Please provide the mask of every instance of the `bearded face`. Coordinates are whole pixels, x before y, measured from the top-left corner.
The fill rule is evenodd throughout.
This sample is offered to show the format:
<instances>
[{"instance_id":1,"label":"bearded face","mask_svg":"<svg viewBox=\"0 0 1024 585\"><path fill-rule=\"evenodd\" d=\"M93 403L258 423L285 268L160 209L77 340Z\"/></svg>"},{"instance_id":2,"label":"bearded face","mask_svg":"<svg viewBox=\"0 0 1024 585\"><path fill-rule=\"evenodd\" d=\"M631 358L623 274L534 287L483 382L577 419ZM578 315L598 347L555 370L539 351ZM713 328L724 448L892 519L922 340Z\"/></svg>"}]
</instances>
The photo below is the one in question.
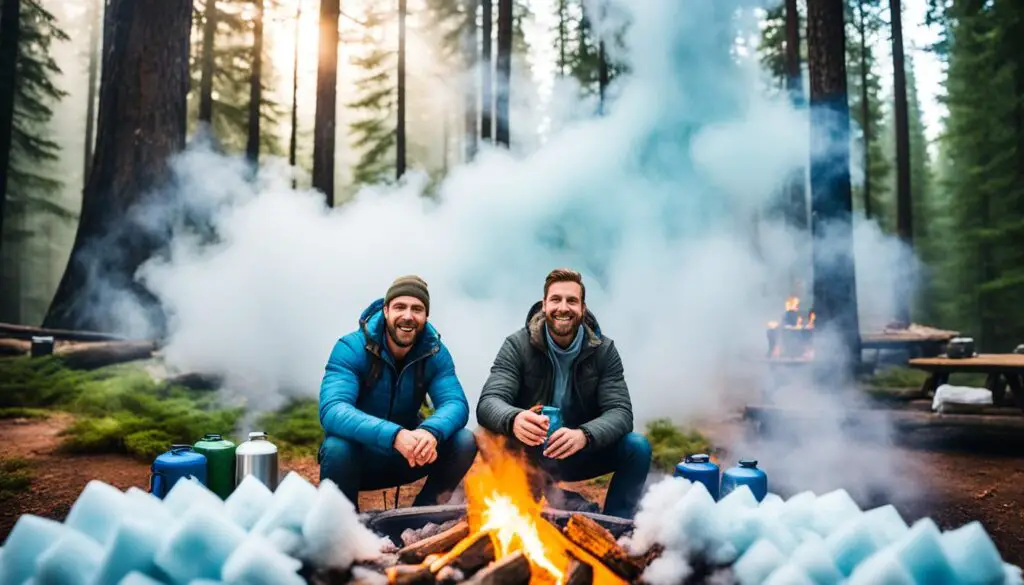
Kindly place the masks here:
<instances>
[{"instance_id":1,"label":"bearded face","mask_svg":"<svg viewBox=\"0 0 1024 585\"><path fill-rule=\"evenodd\" d=\"M409 296L401 296L393 299L384 309L384 315L388 334L392 341L399 347L406 348L412 346L424 328L427 320L427 314L425 306L419 299Z\"/></svg>"},{"instance_id":2,"label":"bearded face","mask_svg":"<svg viewBox=\"0 0 1024 585\"><path fill-rule=\"evenodd\" d=\"M582 300L582 287L576 282L555 282L550 285L546 296L543 302L543 309L548 329L552 336L556 338L572 338L583 319L585 312L585 306Z\"/></svg>"}]
</instances>

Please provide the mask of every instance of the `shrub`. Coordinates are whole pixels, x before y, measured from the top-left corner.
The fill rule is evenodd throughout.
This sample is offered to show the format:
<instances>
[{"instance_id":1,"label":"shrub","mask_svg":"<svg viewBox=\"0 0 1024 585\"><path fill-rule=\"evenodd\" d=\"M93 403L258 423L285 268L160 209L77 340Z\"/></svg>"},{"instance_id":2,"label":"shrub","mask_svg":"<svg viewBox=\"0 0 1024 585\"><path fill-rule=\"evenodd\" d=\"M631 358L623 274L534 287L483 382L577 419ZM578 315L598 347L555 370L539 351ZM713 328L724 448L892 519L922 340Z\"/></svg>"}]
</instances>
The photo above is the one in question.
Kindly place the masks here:
<instances>
[{"instance_id":1,"label":"shrub","mask_svg":"<svg viewBox=\"0 0 1024 585\"><path fill-rule=\"evenodd\" d=\"M712 454L714 450L707 438L695 430L684 430L677 427L668 419L657 419L648 423L646 429L646 435L652 447L653 455L652 467L670 474L676 466L686 455L700 453Z\"/></svg>"},{"instance_id":2,"label":"shrub","mask_svg":"<svg viewBox=\"0 0 1024 585\"><path fill-rule=\"evenodd\" d=\"M293 400L284 407L276 412L264 414L259 420L260 427L269 434L271 440L284 452L290 454L315 456L324 437L323 431L319 420L318 401L314 399Z\"/></svg>"},{"instance_id":3,"label":"shrub","mask_svg":"<svg viewBox=\"0 0 1024 585\"><path fill-rule=\"evenodd\" d=\"M32 474L31 463L26 459L18 457L12 457L10 458L0 459L0 502L4 502L29 488L32 482Z\"/></svg>"}]
</instances>

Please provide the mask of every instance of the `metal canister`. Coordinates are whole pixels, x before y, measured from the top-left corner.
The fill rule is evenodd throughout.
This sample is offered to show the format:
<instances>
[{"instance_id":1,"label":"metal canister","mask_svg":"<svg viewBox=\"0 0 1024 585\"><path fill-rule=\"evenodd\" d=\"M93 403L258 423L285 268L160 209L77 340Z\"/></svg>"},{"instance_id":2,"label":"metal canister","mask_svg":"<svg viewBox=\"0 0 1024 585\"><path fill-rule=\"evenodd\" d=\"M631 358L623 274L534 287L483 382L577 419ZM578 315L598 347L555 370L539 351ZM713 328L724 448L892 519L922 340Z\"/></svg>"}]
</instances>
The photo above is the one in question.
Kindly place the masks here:
<instances>
[{"instance_id":1,"label":"metal canister","mask_svg":"<svg viewBox=\"0 0 1024 585\"><path fill-rule=\"evenodd\" d=\"M223 499L226 499L233 491L235 487L235 458L236 444L218 434L206 434L205 436L193 445L193 449L207 458L207 487Z\"/></svg>"},{"instance_id":2,"label":"metal canister","mask_svg":"<svg viewBox=\"0 0 1024 585\"><path fill-rule=\"evenodd\" d=\"M235 453L235 482L236 488L247 475L253 475L272 491L276 490L279 475L278 464L278 448L268 440L266 432L258 431L249 433L248 440L237 446Z\"/></svg>"}]
</instances>

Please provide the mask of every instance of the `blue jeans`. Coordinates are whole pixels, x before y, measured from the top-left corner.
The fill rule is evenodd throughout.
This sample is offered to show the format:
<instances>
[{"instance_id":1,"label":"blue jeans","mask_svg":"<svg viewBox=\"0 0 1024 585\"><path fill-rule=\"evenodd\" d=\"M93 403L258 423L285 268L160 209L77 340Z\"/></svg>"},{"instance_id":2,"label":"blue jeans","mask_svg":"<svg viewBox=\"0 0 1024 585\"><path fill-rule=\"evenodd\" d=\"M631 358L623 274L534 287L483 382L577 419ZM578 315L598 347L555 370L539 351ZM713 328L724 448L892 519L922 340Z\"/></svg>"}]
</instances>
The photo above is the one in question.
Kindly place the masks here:
<instances>
[{"instance_id":1,"label":"blue jeans","mask_svg":"<svg viewBox=\"0 0 1024 585\"><path fill-rule=\"evenodd\" d=\"M603 514L632 519L639 504L652 461L652 449L646 437L638 433L630 432L617 442L600 450L592 451L586 450L562 460L556 460L544 457L539 449L529 449L528 453L553 480L572 482L590 479L610 473L614 474L607 493L603 510Z\"/></svg>"},{"instance_id":2,"label":"blue jeans","mask_svg":"<svg viewBox=\"0 0 1024 585\"><path fill-rule=\"evenodd\" d=\"M333 481L358 510L358 491L363 490L373 490L405 485L427 476L427 481L415 500L414 506L436 505L440 496L455 489L468 471L476 456L477 448L473 434L468 429L461 429L447 441L438 444L438 458L429 465L412 468L401 454L391 448L386 451L329 435L322 444L318 456L321 480L328 479Z\"/></svg>"}]
</instances>

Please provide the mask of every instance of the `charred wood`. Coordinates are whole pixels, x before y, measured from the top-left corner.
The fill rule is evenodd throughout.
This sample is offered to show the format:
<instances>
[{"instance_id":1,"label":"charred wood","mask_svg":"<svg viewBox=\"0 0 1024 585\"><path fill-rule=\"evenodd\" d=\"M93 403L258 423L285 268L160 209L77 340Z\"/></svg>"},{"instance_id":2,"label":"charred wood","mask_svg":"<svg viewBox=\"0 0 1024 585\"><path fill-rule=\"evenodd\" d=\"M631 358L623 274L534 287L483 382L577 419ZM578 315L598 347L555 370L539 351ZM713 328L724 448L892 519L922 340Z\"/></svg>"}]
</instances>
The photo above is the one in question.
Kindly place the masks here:
<instances>
[{"instance_id":1,"label":"charred wood","mask_svg":"<svg viewBox=\"0 0 1024 585\"><path fill-rule=\"evenodd\" d=\"M429 585L435 582L434 575L426 565L396 565L398 566L388 568L387 573L388 583L391 585Z\"/></svg>"},{"instance_id":2,"label":"charred wood","mask_svg":"<svg viewBox=\"0 0 1024 585\"><path fill-rule=\"evenodd\" d=\"M442 553L451 549L461 541L469 536L469 526L467 522L463 521L447 530L404 547L398 552L400 563L415 564L423 562L429 555Z\"/></svg>"},{"instance_id":3,"label":"charred wood","mask_svg":"<svg viewBox=\"0 0 1024 585\"><path fill-rule=\"evenodd\" d=\"M641 560L631 557L616 541L612 533L592 519L580 514L573 514L567 524L565 530L565 536L571 541L593 555L619 576L629 581L636 580L643 571L644 567Z\"/></svg>"},{"instance_id":4,"label":"charred wood","mask_svg":"<svg viewBox=\"0 0 1024 585\"><path fill-rule=\"evenodd\" d=\"M468 541L460 542L458 546L447 553L443 556L432 561L430 565L430 570L437 575L437 580L442 580L441 573L447 566L457 570L465 575L471 575L495 560L495 552L492 539L488 533L481 532L476 534Z\"/></svg>"},{"instance_id":5,"label":"charred wood","mask_svg":"<svg viewBox=\"0 0 1024 585\"><path fill-rule=\"evenodd\" d=\"M589 564L577 558L569 552L570 561L566 576L565 585L592 585L593 581L593 567Z\"/></svg>"},{"instance_id":6,"label":"charred wood","mask_svg":"<svg viewBox=\"0 0 1024 585\"><path fill-rule=\"evenodd\" d=\"M472 578L464 583L468 585L526 585L530 582L531 572L529 563L522 551L518 551L501 559L480 571Z\"/></svg>"}]
</instances>

